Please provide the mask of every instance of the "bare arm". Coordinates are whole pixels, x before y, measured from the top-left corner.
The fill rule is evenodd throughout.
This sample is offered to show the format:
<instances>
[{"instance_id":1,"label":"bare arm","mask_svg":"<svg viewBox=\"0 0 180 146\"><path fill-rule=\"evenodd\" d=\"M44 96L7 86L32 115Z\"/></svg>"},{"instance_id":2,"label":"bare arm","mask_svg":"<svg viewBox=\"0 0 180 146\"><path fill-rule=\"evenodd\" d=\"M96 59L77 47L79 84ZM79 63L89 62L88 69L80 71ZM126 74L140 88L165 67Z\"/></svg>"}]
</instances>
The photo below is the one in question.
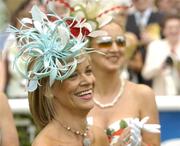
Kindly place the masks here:
<instances>
[{"instance_id":1,"label":"bare arm","mask_svg":"<svg viewBox=\"0 0 180 146\"><path fill-rule=\"evenodd\" d=\"M140 115L141 119L147 116L151 117L150 118L148 122L148 123L155 124L159 124L159 115L157 107L155 100L155 96L153 92L149 87L142 85L140 85L140 89L142 92L141 100L140 105L141 109L140 110ZM142 139L143 143L142 146L147 146L148 143L151 146L160 146L160 134L157 134L143 131L142 134Z\"/></svg>"},{"instance_id":2,"label":"bare arm","mask_svg":"<svg viewBox=\"0 0 180 146\"><path fill-rule=\"evenodd\" d=\"M4 91L7 77L5 76L7 75L6 72L6 65L5 61L1 58L0 59L0 92Z\"/></svg>"},{"instance_id":3,"label":"bare arm","mask_svg":"<svg viewBox=\"0 0 180 146\"><path fill-rule=\"evenodd\" d=\"M2 146L19 146L19 142L17 132L13 118L13 116L8 103L7 97L2 93L0 93L0 100L1 98L0 107L0 124L1 132Z\"/></svg>"}]
</instances>

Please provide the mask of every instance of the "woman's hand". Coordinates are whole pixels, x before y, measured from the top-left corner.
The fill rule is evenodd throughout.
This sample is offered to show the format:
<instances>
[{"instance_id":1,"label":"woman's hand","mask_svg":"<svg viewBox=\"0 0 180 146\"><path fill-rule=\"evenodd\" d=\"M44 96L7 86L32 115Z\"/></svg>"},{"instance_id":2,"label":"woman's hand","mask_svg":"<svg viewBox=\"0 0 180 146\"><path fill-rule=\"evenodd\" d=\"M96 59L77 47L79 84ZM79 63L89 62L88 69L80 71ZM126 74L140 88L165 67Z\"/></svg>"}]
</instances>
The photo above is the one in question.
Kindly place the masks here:
<instances>
[{"instance_id":1,"label":"woman's hand","mask_svg":"<svg viewBox=\"0 0 180 146\"><path fill-rule=\"evenodd\" d=\"M129 126L131 127L131 138L130 136L131 141L131 145L129 146L140 146L142 141L141 131L141 127L136 123L139 123L138 119L136 119L132 121L131 122Z\"/></svg>"}]
</instances>

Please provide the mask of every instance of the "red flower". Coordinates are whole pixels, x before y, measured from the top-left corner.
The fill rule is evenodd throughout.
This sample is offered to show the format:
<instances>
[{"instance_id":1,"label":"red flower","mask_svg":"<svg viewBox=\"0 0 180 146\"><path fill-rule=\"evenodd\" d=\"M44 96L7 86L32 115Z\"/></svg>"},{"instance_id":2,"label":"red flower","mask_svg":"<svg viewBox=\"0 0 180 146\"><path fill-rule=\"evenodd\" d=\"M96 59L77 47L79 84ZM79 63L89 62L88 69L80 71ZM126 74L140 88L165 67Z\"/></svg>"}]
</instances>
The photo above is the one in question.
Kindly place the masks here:
<instances>
[{"instance_id":1,"label":"red flower","mask_svg":"<svg viewBox=\"0 0 180 146\"><path fill-rule=\"evenodd\" d=\"M113 137L116 136L117 136L121 135L124 129L119 129L118 131L112 132L109 136L108 134L108 138L109 142L111 142Z\"/></svg>"},{"instance_id":2,"label":"red flower","mask_svg":"<svg viewBox=\"0 0 180 146\"><path fill-rule=\"evenodd\" d=\"M79 23L75 20L66 20L66 22L70 27L70 32L74 35L72 36L78 37L79 33L80 35L80 29L81 31L81 32L83 36L87 36L90 32L86 27L82 27L82 28L76 26L77 23Z\"/></svg>"},{"instance_id":3,"label":"red flower","mask_svg":"<svg viewBox=\"0 0 180 146\"><path fill-rule=\"evenodd\" d=\"M116 136L121 135L124 129L119 129L119 130L114 132L112 135L112 136Z\"/></svg>"}]
</instances>

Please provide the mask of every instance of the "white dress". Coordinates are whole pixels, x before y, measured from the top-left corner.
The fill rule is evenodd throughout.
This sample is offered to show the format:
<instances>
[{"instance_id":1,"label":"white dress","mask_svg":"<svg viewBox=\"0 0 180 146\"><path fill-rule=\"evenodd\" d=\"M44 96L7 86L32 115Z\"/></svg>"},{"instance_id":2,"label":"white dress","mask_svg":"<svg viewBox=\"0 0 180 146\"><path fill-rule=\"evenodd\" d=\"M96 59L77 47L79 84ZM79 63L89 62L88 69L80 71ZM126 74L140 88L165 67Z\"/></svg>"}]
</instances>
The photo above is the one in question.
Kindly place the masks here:
<instances>
[{"instance_id":1,"label":"white dress","mask_svg":"<svg viewBox=\"0 0 180 146\"><path fill-rule=\"evenodd\" d=\"M140 118L127 118L116 121L109 125L107 129L105 129L107 135L111 146L115 143L117 143L118 140L120 136L123 131L123 129L129 126L130 127L133 129L138 129L140 130L135 130L135 135L136 139L134 142L133 140L131 144L127 145L130 146L141 146L141 131L143 130L154 133L159 133L160 131L159 132L160 125L158 124L144 124L148 121L149 117L146 117L141 120L138 119ZM93 125L93 117L89 117L88 116L87 121L89 125Z\"/></svg>"}]
</instances>

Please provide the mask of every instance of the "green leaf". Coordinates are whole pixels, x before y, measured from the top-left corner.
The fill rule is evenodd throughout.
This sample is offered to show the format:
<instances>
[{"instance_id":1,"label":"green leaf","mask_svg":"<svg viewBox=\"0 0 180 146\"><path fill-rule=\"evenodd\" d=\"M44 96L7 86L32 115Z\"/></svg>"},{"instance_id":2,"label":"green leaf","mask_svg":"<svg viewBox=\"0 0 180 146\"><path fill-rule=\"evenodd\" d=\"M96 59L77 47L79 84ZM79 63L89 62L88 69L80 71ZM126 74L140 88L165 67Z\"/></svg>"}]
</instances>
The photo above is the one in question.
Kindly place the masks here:
<instances>
[{"instance_id":1,"label":"green leaf","mask_svg":"<svg viewBox=\"0 0 180 146\"><path fill-rule=\"evenodd\" d=\"M127 122L125 120L121 120L120 123L120 128L124 129L125 128L128 126Z\"/></svg>"},{"instance_id":2,"label":"green leaf","mask_svg":"<svg viewBox=\"0 0 180 146\"><path fill-rule=\"evenodd\" d=\"M106 134L109 136L111 136L114 131L113 129L107 128L106 130Z\"/></svg>"}]
</instances>

